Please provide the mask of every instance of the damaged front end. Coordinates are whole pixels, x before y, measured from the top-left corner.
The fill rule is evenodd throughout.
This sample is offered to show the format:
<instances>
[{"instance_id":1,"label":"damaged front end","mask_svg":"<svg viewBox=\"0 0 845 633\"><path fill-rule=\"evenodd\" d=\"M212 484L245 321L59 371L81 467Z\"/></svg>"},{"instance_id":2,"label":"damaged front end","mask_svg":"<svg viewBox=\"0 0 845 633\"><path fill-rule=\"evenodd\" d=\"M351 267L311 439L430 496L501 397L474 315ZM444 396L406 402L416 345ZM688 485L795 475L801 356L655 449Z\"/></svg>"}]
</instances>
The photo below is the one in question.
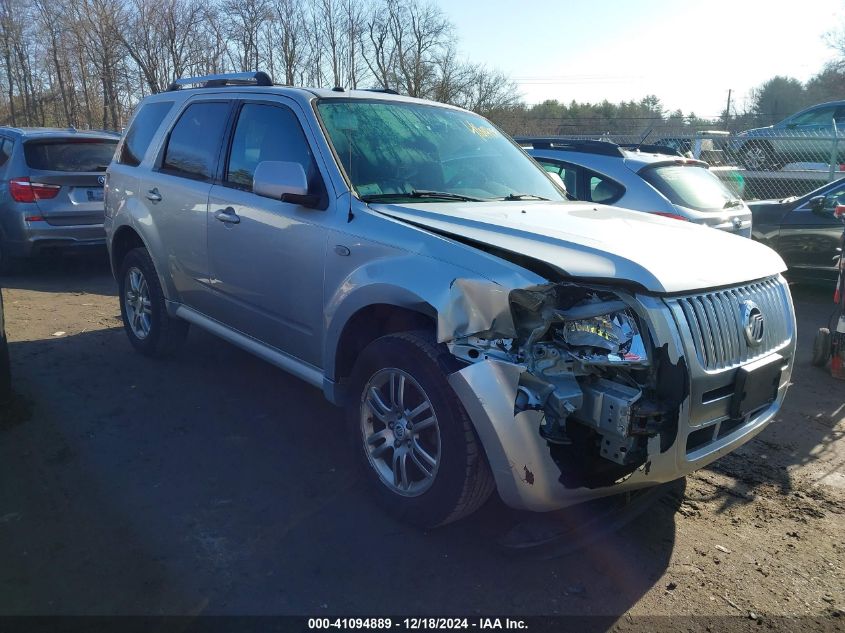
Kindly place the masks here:
<instances>
[{"instance_id":1,"label":"damaged front end","mask_svg":"<svg viewBox=\"0 0 845 633\"><path fill-rule=\"evenodd\" d=\"M463 336L458 331L446 341L453 355L468 365L450 376L450 382L475 422L504 499L511 506L539 510L550 509L596 495L593 490L617 486L639 470L647 475L653 458L671 447L677 435L680 407L688 392L686 371L677 353L673 362L665 347L655 344L667 335L655 336L640 305L628 291L570 283L553 283L507 293L508 318L491 318L488 329Z\"/></svg>"}]
</instances>

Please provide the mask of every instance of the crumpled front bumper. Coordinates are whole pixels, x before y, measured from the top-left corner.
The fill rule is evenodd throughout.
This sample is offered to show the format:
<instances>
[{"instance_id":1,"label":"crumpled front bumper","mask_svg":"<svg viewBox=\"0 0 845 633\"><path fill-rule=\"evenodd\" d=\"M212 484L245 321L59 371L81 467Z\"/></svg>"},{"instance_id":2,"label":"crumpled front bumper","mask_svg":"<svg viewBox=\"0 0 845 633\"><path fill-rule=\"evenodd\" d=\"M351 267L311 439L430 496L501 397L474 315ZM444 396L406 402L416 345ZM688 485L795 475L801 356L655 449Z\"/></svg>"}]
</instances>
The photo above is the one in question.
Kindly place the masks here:
<instances>
[{"instance_id":1,"label":"crumpled front bumper","mask_svg":"<svg viewBox=\"0 0 845 633\"><path fill-rule=\"evenodd\" d=\"M719 433L719 426L728 421L729 397L721 403L703 405L698 382L731 384L737 371L735 367L720 372L708 371L700 366L688 331L684 332L667 304L657 297L640 297L641 311L646 317L655 340L666 346L666 359L687 373L686 396L680 406L677 432L674 442L662 452L659 435L649 439L647 462L622 482L603 488L568 488L559 481L561 469L552 458L547 442L538 433L543 412L530 410L513 413L522 366L491 358L470 365L450 375L449 381L472 420L484 448L503 501L513 508L537 511L550 511L588 500L672 481L703 467L747 442L764 429L780 409L790 381L795 348L794 315L790 299L788 307L792 324L789 341L770 353L778 353L784 360L776 401L732 426L724 425L725 433ZM715 439L704 443L691 441L690 435L712 428ZM702 419L701 410L706 410L709 418Z\"/></svg>"}]
</instances>

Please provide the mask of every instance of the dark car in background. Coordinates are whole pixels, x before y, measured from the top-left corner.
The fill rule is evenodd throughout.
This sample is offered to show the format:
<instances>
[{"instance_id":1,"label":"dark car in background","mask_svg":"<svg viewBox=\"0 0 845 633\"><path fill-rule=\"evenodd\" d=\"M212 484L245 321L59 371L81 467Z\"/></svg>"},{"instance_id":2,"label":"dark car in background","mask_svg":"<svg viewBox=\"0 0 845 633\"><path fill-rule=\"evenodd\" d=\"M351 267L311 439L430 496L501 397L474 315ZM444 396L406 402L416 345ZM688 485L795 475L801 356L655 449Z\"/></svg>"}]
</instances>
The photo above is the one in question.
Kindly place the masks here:
<instances>
[{"instance_id":1,"label":"dark car in background","mask_svg":"<svg viewBox=\"0 0 845 633\"><path fill-rule=\"evenodd\" d=\"M103 227L105 170L111 161L119 136L107 132L79 131L72 129L0 127L0 272L16 259L35 257L47 251L70 250L105 246L105 235Z\"/></svg>"},{"instance_id":2,"label":"dark car in background","mask_svg":"<svg viewBox=\"0 0 845 633\"><path fill-rule=\"evenodd\" d=\"M836 101L815 105L805 109L771 126L744 131L739 133L731 140L729 149L739 160L743 167L750 170L775 170L791 162L813 162L826 163L830 161L834 140L834 121L837 129L845 127L845 101ZM833 159L838 163L845 159L845 143L839 143L837 153Z\"/></svg>"},{"instance_id":3,"label":"dark car in background","mask_svg":"<svg viewBox=\"0 0 845 633\"><path fill-rule=\"evenodd\" d=\"M753 238L776 250L787 264L790 276L796 279L813 280L836 280L838 272L836 259L843 229L841 222L833 216L837 204L845 204L845 178L827 184L800 197L792 197L781 200L767 200L748 202L753 218Z\"/></svg>"}]
</instances>

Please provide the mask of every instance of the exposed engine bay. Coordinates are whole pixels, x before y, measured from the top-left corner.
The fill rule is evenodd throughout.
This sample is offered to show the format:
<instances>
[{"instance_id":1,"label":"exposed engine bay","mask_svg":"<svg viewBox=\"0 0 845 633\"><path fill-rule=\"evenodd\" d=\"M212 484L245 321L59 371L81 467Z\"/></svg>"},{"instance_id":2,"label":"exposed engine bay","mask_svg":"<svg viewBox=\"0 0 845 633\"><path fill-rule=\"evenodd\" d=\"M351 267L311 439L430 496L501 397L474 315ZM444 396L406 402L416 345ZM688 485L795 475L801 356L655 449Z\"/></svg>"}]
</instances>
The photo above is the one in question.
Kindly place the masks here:
<instances>
[{"instance_id":1,"label":"exposed engine bay","mask_svg":"<svg viewBox=\"0 0 845 633\"><path fill-rule=\"evenodd\" d=\"M631 306L611 290L567 283L559 283L511 291L508 297L513 327L496 328L452 339L448 344L453 355L469 364L494 359L521 366L513 414L531 410L541 412L538 431L560 471L560 481L567 487L604 488L624 479L639 468L649 468L648 440L659 437L661 452L673 444L677 432L678 408L685 394L676 370L667 378L665 351L655 347L647 327Z\"/></svg>"}]
</instances>

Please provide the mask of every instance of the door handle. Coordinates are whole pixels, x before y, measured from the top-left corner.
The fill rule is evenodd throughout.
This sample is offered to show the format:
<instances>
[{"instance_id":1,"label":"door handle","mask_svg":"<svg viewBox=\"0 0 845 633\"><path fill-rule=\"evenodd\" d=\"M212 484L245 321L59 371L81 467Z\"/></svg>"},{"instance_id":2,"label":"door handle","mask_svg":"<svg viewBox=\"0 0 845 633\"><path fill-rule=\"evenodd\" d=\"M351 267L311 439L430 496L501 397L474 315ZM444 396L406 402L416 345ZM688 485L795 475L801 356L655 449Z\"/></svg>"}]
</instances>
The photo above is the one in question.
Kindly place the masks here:
<instances>
[{"instance_id":1,"label":"door handle","mask_svg":"<svg viewBox=\"0 0 845 633\"><path fill-rule=\"evenodd\" d=\"M163 199L157 188L153 188L148 191L146 196L148 200L155 203L159 202Z\"/></svg>"},{"instance_id":2,"label":"door handle","mask_svg":"<svg viewBox=\"0 0 845 633\"><path fill-rule=\"evenodd\" d=\"M218 210L214 213L214 217L218 220L224 223L231 224L237 224L240 222L240 218L232 207L226 207L228 208Z\"/></svg>"}]
</instances>

